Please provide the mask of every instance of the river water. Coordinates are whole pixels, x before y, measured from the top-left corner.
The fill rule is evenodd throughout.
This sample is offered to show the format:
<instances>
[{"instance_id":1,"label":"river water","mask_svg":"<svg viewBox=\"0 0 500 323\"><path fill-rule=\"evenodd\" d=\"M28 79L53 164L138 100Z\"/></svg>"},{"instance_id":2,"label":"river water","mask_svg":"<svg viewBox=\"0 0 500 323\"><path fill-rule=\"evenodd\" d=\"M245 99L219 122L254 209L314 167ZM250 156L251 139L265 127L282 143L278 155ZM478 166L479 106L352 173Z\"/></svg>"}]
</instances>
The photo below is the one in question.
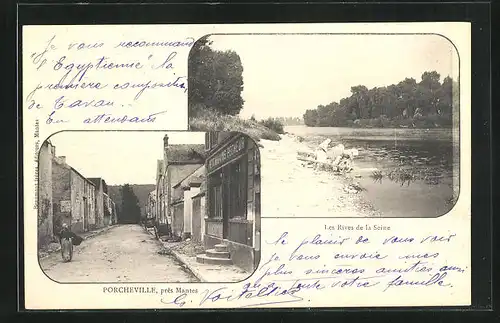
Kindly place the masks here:
<instances>
[{"instance_id":1,"label":"river water","mask_svg":"<svg viewBox=\"0 0 500 323\"><path fill-rule=\"evenodd\" d=\"M355 157L353 171L350 175L354 177L365 190L361 192L365 200L370 203L386 217L435 217L443 215L452 209L459 192L459 155L458 132L451 129L368 129L322 127L290 126L284 129L288 132L303 137L305 142L312 147L327 138L331 139L333 144L341 143L347 148L355 148L359 150L359 155Z\"/></svg>"}]
</instances>

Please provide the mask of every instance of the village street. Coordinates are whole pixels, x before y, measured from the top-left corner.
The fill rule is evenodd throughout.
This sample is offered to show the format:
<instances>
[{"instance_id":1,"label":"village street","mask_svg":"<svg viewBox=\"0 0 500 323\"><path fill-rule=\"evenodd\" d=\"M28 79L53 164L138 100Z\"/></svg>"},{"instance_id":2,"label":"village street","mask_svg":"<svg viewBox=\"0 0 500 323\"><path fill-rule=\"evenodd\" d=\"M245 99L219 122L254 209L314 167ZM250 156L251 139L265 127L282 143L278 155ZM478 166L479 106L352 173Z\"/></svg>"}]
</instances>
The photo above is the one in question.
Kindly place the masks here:
<instances>
[{"instance_id":1,"label":"village street","mask_svg":"<svg viewBox=\"0 0 500 323\"><path fill-rule=\"evenodd\" d=\"M61 253L56 252L40 260L40 265L45 274L54 280L62 283L67 282L193 282L198 281L193 275L185 271L175 259L168 255L157 253L162 250L162 245L138 225L116 225L109 230L94 237L83 241L81 245L74 247L73 261L66 263L62 262Z\"/></svg>"}]
</instances>

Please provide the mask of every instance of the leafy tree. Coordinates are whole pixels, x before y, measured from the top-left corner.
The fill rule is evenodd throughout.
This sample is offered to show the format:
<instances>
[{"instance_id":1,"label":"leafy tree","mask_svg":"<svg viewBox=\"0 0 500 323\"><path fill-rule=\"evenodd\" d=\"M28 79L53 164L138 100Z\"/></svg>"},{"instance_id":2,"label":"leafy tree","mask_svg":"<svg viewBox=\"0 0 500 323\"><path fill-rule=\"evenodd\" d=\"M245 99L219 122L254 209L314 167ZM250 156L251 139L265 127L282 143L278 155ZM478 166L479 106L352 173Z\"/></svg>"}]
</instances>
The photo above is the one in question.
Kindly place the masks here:
<instances>
[{"instance_id":1,"label":"leafy tree","mask_svg":"<svg viewBox=\"0 0 500 323\"><path fill-rule=\"evenodd\" d=\"M303 117L305 126L314 127L318 126L318 111L316 110L306 110Z\"/></svg>"},{"instance_id":2,"label":"leafy tree","mask_svg":"<svg viewBox=\"0 0 500 323\"><path fill-rule=\"evenodd\" d=\"M367 114L366 116L364 115L366 111L368 95L368 90L365 86L361 85L357 85L359 86L355 86L351 87L351 92L352 103L350 106L351 110L355 115L357 119L359 119L363 117L367 117Z\"/></svg>"},{"instance_id":3,"label":"leafy tree","mask_svg":"<svg viewBox=\"0 0 500 323\"><path fill-rule=\"evenodd\" d=\"M189 112L190 116L196 116L202 110L208 109L215 110L226 115L237 115L243 107L244 101L241 96L243 89L243 68L240 57L236 52L230 50L224 51L214 50L209 46L213 44L206 36L196 42L191 50L189 57L188 78L188 88Z\"/></svg>"},{"instance_id":4,"label":"leafy tree","mask_svg":"<svg viewBox=\"0 0 500 323\"><path fill-rule=\"evenodd\" d=\"M120 211L118 214L118 222L124 224L128 224L139 223L141 215L141 209L140 211L139 201L129 184L124 184L120 189L122 197L122 201Z\"/></svg>"},{"instance_id":5,"label":"leafy tree","mask_svg":"<svg viewBox=\"0 0 500 323\"><path fill-rule=\"evenodd\" d=\"M458 111L458 83L447 76L441 83L439 73L432 71L423 73L419 82L412 78L406 78L398 83L383 87L377 87L370 89L363 85L351 86L351 96L342 99L338 102L333 102L326 105L320 105L315 109L306 110L303 116L305 125L313 127L334 126L338 127L347 126L394 127L400 126L425 127L436 127L456 125L458 121L457 115Z\"/></svg>"}]
</instances>

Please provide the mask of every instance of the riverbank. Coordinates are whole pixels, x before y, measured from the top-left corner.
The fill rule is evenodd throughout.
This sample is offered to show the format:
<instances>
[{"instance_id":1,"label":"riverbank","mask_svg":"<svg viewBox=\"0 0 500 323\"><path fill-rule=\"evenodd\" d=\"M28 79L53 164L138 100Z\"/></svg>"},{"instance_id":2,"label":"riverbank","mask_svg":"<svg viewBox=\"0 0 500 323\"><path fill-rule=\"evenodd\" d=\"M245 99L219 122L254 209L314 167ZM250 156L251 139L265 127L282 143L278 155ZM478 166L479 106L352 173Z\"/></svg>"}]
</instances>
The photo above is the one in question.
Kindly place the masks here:
<instances>
[{"instance_id":1,"label":"riverbank","mask_svg":"<svg viewBox=\"0 0 500 323\"><path fill-rule=\"evenodd\" d=\"M358 178L353 175L337 175L331 172L316 170L297 159L297 151L311 151L314 147L314 141L303 141L301 137L290 134L281 135L281 141L261 140L260 152L261 156L262 208L263 216L268 217L380 217L381 215L372 205L363 199L362 194L350 187L357 186ZM358 177L363 176L358 169L356 173ZM356 159L354 159L354 168L356 168Z\"/></svg>"},{"instance_id":2,"label":"riverbank","mask_svg":"<svg viewBox=\"0 0 500 323\"><path fill-rule=\"evenodd\" d=\"M205 110L199 112L197 116L190 117L189 122L189 129L192 131L203 131L207 132L214 131L238 132L245 133L258 143L261 139L275 141L280 141L280 136L278 133L264 125L254 120L246 120L236 116L222 114L215 111Z\"/></svg>"},{"instance_id":3,"label":"riverbank","mask_svg":"<svg viewBox=\"0 0 500 323\"><path fill-rule=\"evenodd\" d=\"M436 217L447 213L453 206L458 196L459 188L460 147L458 129L358 129L335 127L314 128L302 126L291 126L284 128L288 133L298 136L309 146L317 145L327 138L332 140L333 144L343 143L346 148L357 148L360 156L356 156L354 170L349 175L357 180L364 190L360 193L363 199L372 205L386 217Z\"/></svg>"}]
</instances>

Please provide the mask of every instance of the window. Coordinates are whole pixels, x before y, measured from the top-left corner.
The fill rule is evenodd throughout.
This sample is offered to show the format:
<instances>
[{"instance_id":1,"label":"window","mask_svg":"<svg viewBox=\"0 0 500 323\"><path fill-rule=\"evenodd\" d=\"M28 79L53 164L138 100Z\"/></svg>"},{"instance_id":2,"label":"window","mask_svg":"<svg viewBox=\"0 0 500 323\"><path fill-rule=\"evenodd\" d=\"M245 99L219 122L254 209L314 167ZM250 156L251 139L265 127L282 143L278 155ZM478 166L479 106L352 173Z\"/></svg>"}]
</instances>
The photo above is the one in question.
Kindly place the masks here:
<instances>
[{"instance_id":1,"label":"window","mask_svg":"<svg viewBox=\"0 0 500 323\"><path fill-rule=\"evenodd\" d=\"M246 163L246 159L242 158L240 161L236 162L230 166L230 172L229 185L230 189L229 193L230 197L229 201L230 205L229 210L229 218L246 218L246 204L247 200L246 181L246 172L244 171Z\"/></svg>"},{"instance_id":2,"label":"window","mask_svg":"<svg viewBox=\"0 0 500 323\"><path fill-rule=\"evenodd\" d=\"M217 145L218 141L218 137L219 133L217 132L210 132L209 135L209 148L211 149L215 147Z\"/></svg>"},{"instance_id":3,"label":"window","mask_svg":"<svg viewBox=\"0 0 500 323\"><path fill-rule=\"evenodd\" d=\"M209 191L210 210L209 215L210 218L223 218L223 211L222 188L222 174L220 171L210 176L210 183L211 187Z\"/></svg>"},{"instance_id":4,"label":"window","mask_svg":"<svg viewBox=\"0 0 500 323\"><path fill-rule=\"evenodd\" d=\"M210 150L210 132L206 132L205 135L205 150Z\"/></svg>"},{"instance_id":5,"label":"window","mask_svg":"<svg viewBox=\"0 0 500 323\"><path fill-rule=\"evenodd\" d=\"M254 149L253 151L254 157L254 173L255 175L259 175L260 173L260 153L258 149Z\"/></svg>"},{"instance_id":6,"label":"window","mask_svg":"<svg viewBox=\"0 0 500 323\"><path fill-rule=\"evenodd\" d=\"M211 202L212 200L211 206L211 210L210 214L212 218L222 218L222 185L219 184L211 188Z\"/></svg>"}]
</instances>

